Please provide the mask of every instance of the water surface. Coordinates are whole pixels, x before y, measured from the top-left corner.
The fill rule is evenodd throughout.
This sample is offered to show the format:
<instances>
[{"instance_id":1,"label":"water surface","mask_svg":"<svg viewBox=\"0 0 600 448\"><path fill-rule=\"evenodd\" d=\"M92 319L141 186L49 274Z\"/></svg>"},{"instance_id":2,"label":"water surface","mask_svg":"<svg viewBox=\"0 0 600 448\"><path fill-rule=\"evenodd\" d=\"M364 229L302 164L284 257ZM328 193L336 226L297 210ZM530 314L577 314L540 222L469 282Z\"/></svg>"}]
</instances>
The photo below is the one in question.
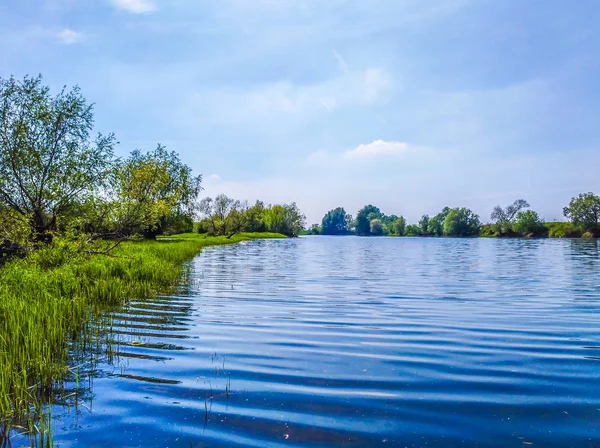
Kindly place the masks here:
<instances>
[{"instance_id":1,"label":"water surface","mask_svg":"<svg viewBox=\"0 0 600 448\"><path fill-rule=\"evenodd\" d=\"M134 302L112 313L112 353L105 351L94 369L93 388L71 408L54 407L55 442L60 446L254 446L258 447L323 446L600 446L600 258L596 241L402 238L310 237L291 240L265 240L205 249L189 266L188 278L178 295Z\"/></svg>"}]
</instances>

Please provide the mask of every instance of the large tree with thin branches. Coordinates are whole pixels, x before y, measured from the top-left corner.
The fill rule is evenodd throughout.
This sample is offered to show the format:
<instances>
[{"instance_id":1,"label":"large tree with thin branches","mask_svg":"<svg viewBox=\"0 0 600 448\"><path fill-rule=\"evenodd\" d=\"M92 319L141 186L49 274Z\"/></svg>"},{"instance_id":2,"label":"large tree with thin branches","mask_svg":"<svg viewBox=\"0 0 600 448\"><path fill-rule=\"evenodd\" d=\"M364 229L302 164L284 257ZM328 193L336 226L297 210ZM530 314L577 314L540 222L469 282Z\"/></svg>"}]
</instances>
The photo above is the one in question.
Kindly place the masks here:
<instances>
[{"instance_id":1,"label":"large tree with thin branches","mask_svg":"<svg viewBox=\"0 0 600 448\"><path fill-rule=\"evenodd\" d=\"M48 232L56 228L61 217L73 206L82 202L100 186L113 163L114 134L91 136L94 123L92 104L88 104L77 86L69 90L64 88L56 95L51 94L49 87L42 85L42 76L34 77L27 76L22 80L17 80L13 77L6 79L0 78L0 205L28 218L39 239L47 238Z\"/></svg>"}]
</instances>

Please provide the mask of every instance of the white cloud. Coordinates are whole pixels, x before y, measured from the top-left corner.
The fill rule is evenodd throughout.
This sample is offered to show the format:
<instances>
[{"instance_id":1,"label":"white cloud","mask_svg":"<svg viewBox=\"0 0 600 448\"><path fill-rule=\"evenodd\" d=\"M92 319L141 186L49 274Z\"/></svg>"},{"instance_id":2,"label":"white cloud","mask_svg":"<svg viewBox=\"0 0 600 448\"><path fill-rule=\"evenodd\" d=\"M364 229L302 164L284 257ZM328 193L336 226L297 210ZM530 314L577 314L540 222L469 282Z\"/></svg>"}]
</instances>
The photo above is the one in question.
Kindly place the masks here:
<instances>
[{"instance_id":1,"label":"white cloud","mask_svg":"<svg viewBox=\"0 0 600 448\"><path fill-rule=\"evenodd\" d=\"M152 12L157 9L156 5L150 0L111 0L112 4L119 9L121 9L132 13L139 14Z\"/></svg>"},{"instance_id":2,"label":"white cloud","mask_svg":"<svg viewBox=\"0 0 600 448\"><path fill-rule=\"evenodd\" d=\"M213 183L219 182L222 180L220 176L217 174L211 174L207 176L206 175L205 181Z\"/></svg>"},{"instance_id":3,"label":"white cloud","mask_svg":"<svg viewBox=\"0 0 600 448\"><path fill-rule=\"evenodd\" d=\"M302 85L284 81L266 84L252 90L240 91L229 90L213 91L200 91L187 97L184 101L180 115L193 120L198 116L198 112L204 109L203 120L209 119L220 124L249 126L253 129L267 129L271 131L284 128L299 127L311 121L318 120L321 113L329 113L345 109L366 108L387 103L393 88L391 77L384 69L371 68L361 71L345 73L320 83L309 85Z\"/></svg>"},{"instance_id":4,"label":"white cloud","mask_svg":"<svg viewBox=\"0 0 600 448\"><path fill-rule=\"evenodd\" d=\"M408 143L398 142L389 142L382 140L375 140L374 142L367 144L362 144L351 150L347 151L343 154L344 157L353 159L360 158L359 159L386 156L391 156L407 152L409 149Z\"/></svg>"},{"instance_id":5,"label":"white cloud","mask_svg":"<svg viewBox=\"0 0 600 448\"><path fill-rule=\"evenodd\" d=\"M69 45L77 43L81 41L82 37L82 33L73 30L68 28L66 28L58 32L56 36L63 44Z\"/></svg>"}]
</instances>

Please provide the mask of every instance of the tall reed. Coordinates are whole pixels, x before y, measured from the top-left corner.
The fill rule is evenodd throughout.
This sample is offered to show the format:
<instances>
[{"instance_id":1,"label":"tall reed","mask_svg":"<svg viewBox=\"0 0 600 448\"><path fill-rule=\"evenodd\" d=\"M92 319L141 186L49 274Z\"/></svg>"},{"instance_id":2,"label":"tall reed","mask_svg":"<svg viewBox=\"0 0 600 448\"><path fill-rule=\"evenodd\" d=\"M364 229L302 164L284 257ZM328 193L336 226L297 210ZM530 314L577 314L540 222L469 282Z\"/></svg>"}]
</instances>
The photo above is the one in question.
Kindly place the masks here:
<instances>
[{"instance_id":1,"label":"tall reed","mask_svg":"<svg viewBox=\"0 0 600 448\"><path fill-rule=\"evenodd\" d=\"M42 404L46 402L51 393L68 375L68 344L81 338L87 321L93 314L97 315L108 307L121 304L130 298L147 297L156 294L169 292L179 284L183 270L182 264L199 253L204 246L234 243L255 238L278 237L282 235L260 233L256 234L240 234L228 239L224 237L207 237L196 234L187 234L156 241L125 242L109 256L80 254L68 241L59 239L51 245L33 253L25 259L11 261L0 268L0 439L6 427L31 425L32 414L38 415Z\"/></svg>"}]
</instances>

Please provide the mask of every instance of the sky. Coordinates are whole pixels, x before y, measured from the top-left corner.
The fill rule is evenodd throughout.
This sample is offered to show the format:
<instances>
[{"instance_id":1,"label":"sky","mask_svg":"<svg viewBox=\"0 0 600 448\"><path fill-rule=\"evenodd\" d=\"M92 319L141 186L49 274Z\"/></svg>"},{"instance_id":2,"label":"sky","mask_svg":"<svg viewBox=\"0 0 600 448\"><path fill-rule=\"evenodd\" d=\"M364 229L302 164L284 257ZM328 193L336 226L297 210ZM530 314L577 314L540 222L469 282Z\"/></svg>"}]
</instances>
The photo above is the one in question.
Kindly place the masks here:
<instances>
[{"instance_id":1,"label":"sky","mask_svg":"<svg viewBox=\"0 0 600 448\"><path fill-rule=\"evenodd\" d=\"M296 202L307 217L307 224L319 222L326 211L340 206L353 215L365 204L374 204L387 214L404 215L409 222L416 222L422 214L434 215L445 206L468 206L488 222L492 208L524 197L545 220L562 220L562 209L577 193L600 191L600 4L597 0L37 0L1 0L0 5L0 77L41 74L55 92L63 86L79 85L87 100L94 103L96 131L117 134L119 157L135 149L152 150L158 142L179 153L182 160L203 176L203 197L223 193L236 198L269 203Z\"/></svg>"}]
</instances>

